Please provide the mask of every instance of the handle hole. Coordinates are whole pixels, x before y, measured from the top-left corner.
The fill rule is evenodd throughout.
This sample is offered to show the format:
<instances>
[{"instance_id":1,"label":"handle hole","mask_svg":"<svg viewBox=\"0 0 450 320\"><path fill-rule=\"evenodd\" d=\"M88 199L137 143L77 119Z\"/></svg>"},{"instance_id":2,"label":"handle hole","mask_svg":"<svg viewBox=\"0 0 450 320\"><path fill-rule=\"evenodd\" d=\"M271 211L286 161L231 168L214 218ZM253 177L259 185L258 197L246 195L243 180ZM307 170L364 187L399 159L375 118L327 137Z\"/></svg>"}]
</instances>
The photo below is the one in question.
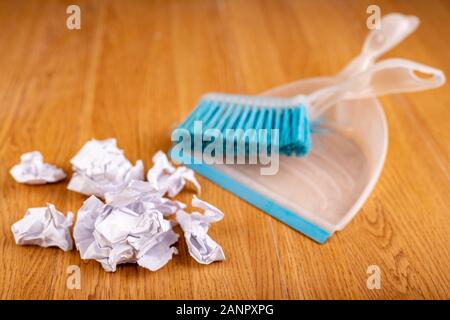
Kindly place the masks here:
<instances>
[{"instance_id":1,"label":"handle hole","mask_svg":"<svg viewBox=\"0 0 450 320\"><path fill-rule=\"evenodd\" d=\"M412 73L412 74L417 80L428 81L426 80L431 80L435 78L435 74L431 73L422 72L417 70L413 70Z\"/></svg>"}]
</instances>

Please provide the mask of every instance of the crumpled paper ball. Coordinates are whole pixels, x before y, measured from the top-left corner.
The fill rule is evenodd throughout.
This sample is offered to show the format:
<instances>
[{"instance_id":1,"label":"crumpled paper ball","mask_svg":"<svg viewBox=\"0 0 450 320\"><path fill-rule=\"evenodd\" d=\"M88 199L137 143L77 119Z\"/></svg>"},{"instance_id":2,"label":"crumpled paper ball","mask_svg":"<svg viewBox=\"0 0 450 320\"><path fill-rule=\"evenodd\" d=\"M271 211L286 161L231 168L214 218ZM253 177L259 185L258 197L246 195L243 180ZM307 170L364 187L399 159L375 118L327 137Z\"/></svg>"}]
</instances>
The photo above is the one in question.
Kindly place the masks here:
<instances>
[{"instance_id":1,"label":"crumpled paper ball","mask_svg":"<svg viewBox=\"0 0 450 320\"><path fill-rule=\"evenodd\" d=\"M63 180L66 176L63 170L53 165L49 164L43 162L43 158L42 154L38 151L34 151L23 154L20 159L20 163L16 165L11 168L10 173L17 182L27 184L36 185L50 183L54 183Z\"/></svg>"},{"instance_id":2,"label":"crumpled paper ball","mask_svg":"<svg viewBox=\"0 0 450 320\"><path fill-rule=\"evenodd\" d=\"M138 160L134 166L131 163L124 155L123 150L117 148L116 139L97 140L93 139L85 144L82 148L71 160L74 173L68 185L68 189L77 192L88 195L94 195L103 199L107 192L116 192L122 190L131 180L144 180L144 170L142 161Z\"/></svg>"},{"instance_id":3,"label":"crumpled paper ball","mask_svg":"<svg viewBox=\"0 0 450 320\"><path fill-rule=\"evenodd\" d=\"M126 188L119 192L106 194L107 203L103 202L94 196L88 198L78 212L77 222L74 228L74 239L82 259L94 259L101 263L106 271L115 272L118 264L125 263L135 263L152 271L156 271L165 265L178 250L173 246L178 240L178 235L172 229L172 223L163 217L172 214L184 207L181 203L163 198L161 192L153 187L151 183L140 181L132 181Z\"/></svg>"},{"instance_id":4,"label":"crumpled paper ball","mask_svg":"<svg viewBox=\"0 0 450 320\"><path fill-rule=\"evenodd\" d=\"M70 211L66 218L61 212L57 211L54 205L49 203L46 207L32 208L28 209L24 217L12 225L12 230L15 240L18 245L36 245L44 247L49 247L56 246L65 251L69 251L72 250L73 244L70 232L70 227L73 221L73 215Z\"/></svg>"}]
</instances>

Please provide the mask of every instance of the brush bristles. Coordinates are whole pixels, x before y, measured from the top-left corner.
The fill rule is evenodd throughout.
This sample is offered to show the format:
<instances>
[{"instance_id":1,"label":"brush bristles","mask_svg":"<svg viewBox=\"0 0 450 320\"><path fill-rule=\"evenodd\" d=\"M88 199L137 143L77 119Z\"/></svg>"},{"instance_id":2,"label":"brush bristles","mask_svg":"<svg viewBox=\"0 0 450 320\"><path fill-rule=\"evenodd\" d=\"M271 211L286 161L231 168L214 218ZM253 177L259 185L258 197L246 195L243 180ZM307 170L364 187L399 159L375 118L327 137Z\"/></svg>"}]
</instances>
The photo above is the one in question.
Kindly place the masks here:
<instances>
[{"instance_id":1,"label":"brush bristles","mask_svg":"<svg viewBox=\"0 0 450 320\"><path fill-rule=\"evenodd\" d=\"M201 99L198 105L179 127L188 130L194 137L194 121L201 121L203 134L208 129L216 129L220 131L228 145L232 145L236 149L239 144L245 144L245 152L259 152L264 147L269 153L272 149L272 144L277 144L280 154L302 156L306 155L311 147L309 122L306 108L301 104L294 105L291 100L280 98L265 98L240 96L220 94L209 94ZM234 134L239 129L243 130L245 134ZM266 129L266 135L260 135L261 129ZM203 137L203 148L209 144ZM278 137L272 135L272 130L277 130ZM227 131L229 129L234 131Z\"/></svg>"}]
</instances>

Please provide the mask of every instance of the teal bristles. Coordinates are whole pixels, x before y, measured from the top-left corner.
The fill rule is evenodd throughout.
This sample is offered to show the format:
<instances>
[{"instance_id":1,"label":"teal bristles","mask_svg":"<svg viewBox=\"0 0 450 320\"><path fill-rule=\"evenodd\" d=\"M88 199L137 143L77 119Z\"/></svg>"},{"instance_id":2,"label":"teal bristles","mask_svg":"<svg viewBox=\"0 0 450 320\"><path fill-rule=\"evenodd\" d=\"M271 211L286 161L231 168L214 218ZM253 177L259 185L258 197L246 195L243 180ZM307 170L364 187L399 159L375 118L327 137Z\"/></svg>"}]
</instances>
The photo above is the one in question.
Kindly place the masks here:
<instances>
[{"instance_id":1,"label":"teal bristles","mask_svg":"<svg viewBox=\"0 0 450 320\"><path fill-rule=\"evenodd\" d=\"M203 97L195 108L179 127L188 130L193 138L200 133L194 131L194 123L199 120L201 124L203 149L212 141L206 141L205 136L208 129L218 129L227 145L232 145L236 150L238 143L244 143L246 155L253 150L258 151L265 147L268 152L277 144L279 154L302 156L306 155L311 148L310 127L306 107L300 102L295 102L291 99L245 96L221 94L208 94ZM260 129L266 129L264 135Z\"/></svg>"}]
</instances>

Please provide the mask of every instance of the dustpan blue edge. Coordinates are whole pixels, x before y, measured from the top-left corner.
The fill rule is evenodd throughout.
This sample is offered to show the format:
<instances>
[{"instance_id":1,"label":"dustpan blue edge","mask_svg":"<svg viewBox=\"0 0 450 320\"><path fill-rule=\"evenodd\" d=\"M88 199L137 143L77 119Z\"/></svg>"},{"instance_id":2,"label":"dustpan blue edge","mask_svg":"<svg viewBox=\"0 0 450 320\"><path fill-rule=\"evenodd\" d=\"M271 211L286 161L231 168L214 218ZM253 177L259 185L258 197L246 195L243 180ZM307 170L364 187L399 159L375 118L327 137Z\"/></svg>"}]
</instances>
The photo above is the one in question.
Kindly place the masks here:
<instances>
[{"instance_id":1,"label":"dustpan blue edge","mask_svg":"<svg viewBox=\"0 0 450 320\"><path fill-rule=\"evenodd\" d=\"M327 231L315 225L291 211L285 208L264 196L241 183L233 179L214 168L205 164L194 164L188 159L179 157L175 155L171 155L172 159L176 161L184 164L199 174L214 182L223 188L229 191L247 202L264 211L298 231L304 234L320 244L324 243L331 234Z\"/></svg>"}]
</instances>

